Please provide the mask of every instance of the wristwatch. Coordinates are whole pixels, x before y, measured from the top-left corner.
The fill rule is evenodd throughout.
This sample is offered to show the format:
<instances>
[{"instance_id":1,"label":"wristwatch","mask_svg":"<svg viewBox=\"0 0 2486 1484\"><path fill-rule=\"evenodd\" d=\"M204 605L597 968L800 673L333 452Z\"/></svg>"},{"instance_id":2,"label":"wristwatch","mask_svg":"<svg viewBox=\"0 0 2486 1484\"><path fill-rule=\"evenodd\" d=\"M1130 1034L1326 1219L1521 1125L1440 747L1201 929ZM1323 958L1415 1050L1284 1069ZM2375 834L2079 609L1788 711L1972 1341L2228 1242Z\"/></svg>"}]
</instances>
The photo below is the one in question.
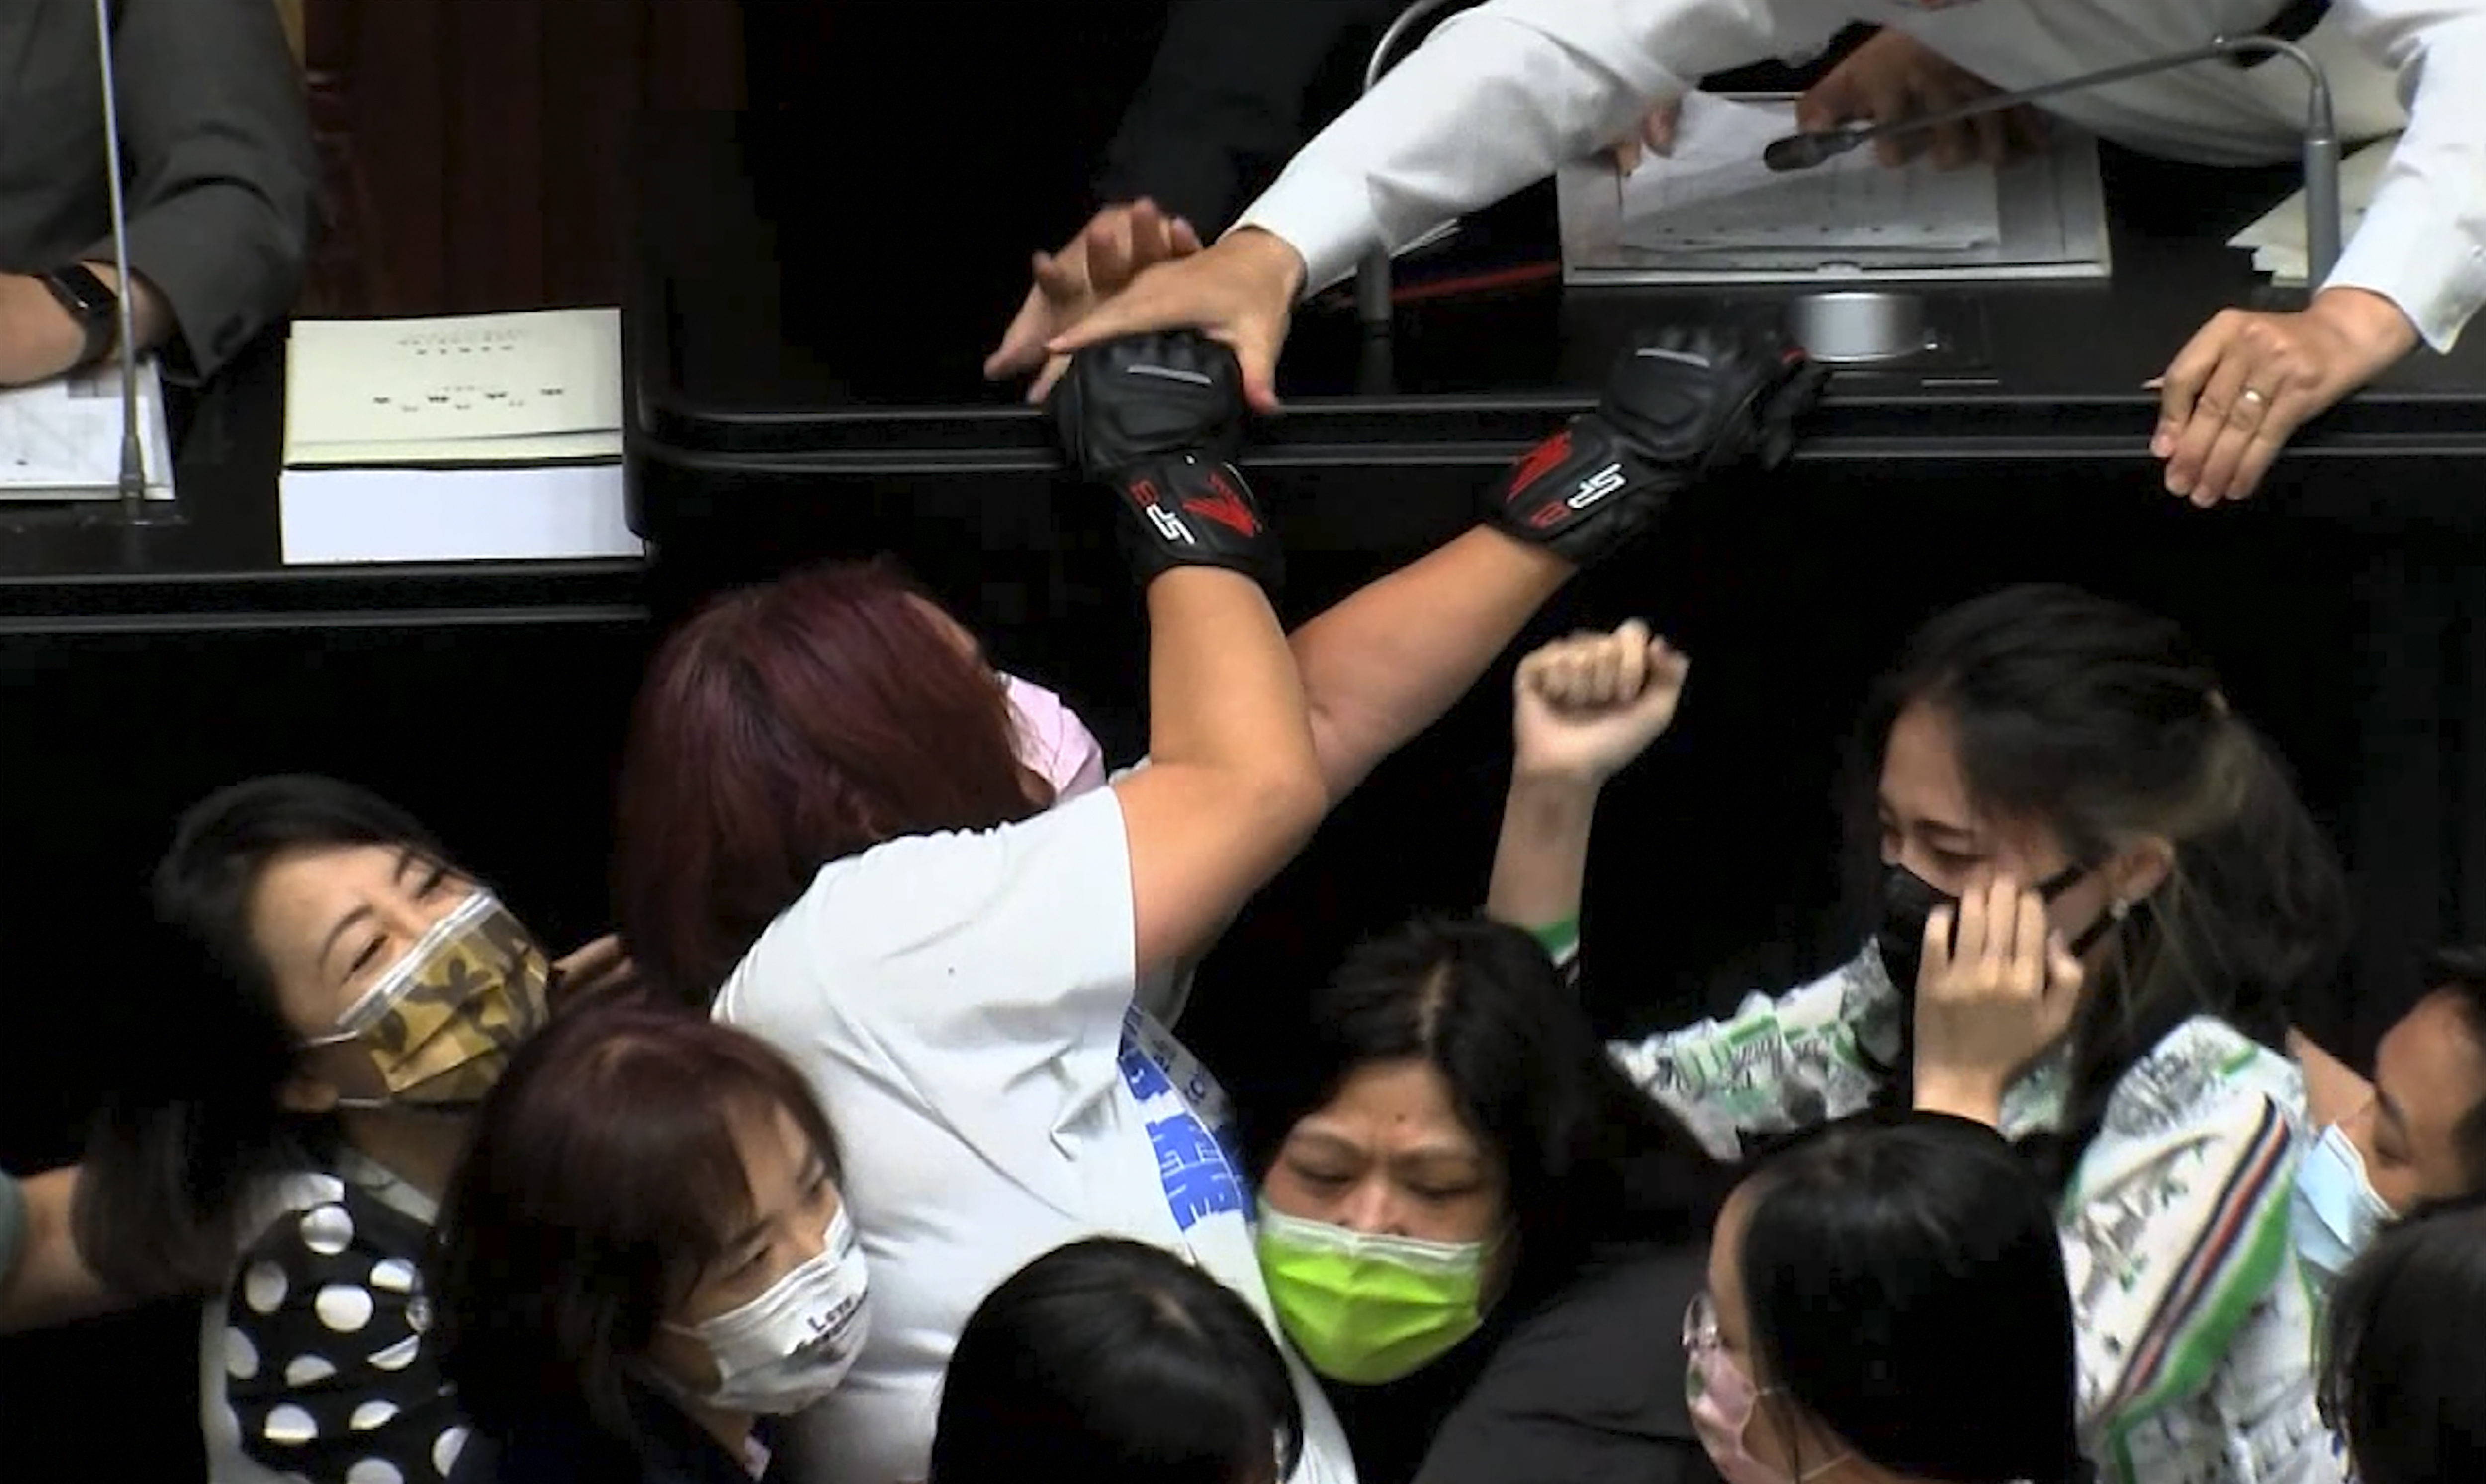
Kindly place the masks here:
<instances>
[{"instance_id":1,"label":"wristwatch","mask_svg":"<svg viewBox=\"0 0 2486 1484\"><path fill-rule=\"evenodd\" d=\"M79 327L84 338L76 366L82 368L101 360L114 344L118 325L119 296L96 274L81 263L72 262L37 275Z\"/></svg>"}]
</instances>

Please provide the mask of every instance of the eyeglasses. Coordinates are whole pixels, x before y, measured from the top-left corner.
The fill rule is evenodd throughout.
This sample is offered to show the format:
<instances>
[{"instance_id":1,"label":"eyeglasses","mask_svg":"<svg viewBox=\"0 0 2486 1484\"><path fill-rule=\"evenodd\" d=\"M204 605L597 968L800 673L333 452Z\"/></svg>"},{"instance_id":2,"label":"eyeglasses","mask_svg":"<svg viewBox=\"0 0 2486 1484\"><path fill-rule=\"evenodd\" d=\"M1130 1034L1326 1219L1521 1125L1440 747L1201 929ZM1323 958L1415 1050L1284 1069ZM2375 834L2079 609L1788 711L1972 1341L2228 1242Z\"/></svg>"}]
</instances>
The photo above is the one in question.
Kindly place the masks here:
<instances>
[{"instance_id":1,"label":"eyeglasses","mask_svg":"<svg viewBox=\"0 0 2486 1484\"><path fill-rule=\"evenodd\" d=\"M1684 1315L1681 1338L1686 1356L1698 1356L1719 1348L1721 1343L1716 1307L1710 1294L1704 1289L1694 1296L1688 1305Z\"/></svg>"}]
</instances>

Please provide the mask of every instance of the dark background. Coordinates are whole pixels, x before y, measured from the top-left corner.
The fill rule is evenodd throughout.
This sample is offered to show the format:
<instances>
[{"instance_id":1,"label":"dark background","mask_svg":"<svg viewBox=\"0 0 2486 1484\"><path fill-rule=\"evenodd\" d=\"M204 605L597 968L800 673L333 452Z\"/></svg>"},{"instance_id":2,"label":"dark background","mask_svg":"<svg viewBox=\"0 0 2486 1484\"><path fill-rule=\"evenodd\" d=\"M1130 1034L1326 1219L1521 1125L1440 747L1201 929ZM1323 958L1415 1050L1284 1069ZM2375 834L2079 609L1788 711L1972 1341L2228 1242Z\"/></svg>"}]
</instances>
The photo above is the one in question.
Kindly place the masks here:
<instances>
[{"instance_id":1,"label":"dark background","mask_svg":"<svg viewBox=\"0 0 2486 1484\"><path fill-rule=\"evenodd\" d=\"M2059 577L2135 597L2184 620L2223 662L2236 705L2278 735L2343 838L2459 828L2437 814L2347 827L2353 782L2374 764L2359 728L2390 666L2479 669L2477 651L2426 635L2367 654L2366 600L2474 584L2481 541L2474 522L2416 541L2356 516L2353 498L2272 498L2202 515L2168 501L2138 459L2103 489L2092 469L1959 465L1796 481L1672 522L1661 546L1565 593L1531 636L1644 615L1697 658L1687 707L1654 757L1614 785L1590 874L1588 996L1609 1030L1646 1028L1814 968L1838 948L1833 793L1846 724L1867 679L1924 615L2002 581ZM620 301L629 196L621 130L638 107L734 104L824 117L816 188L792 206L856 245L806 264L823 294L871 295L857 267L895 244L930 255L960 234L1049 247L1083 218L1090 166L1151 56L1165 8L1144 0L976 4L922 0L308 0L307 43L342 221L319 289L330 312L420 314ZM121 1010L122 989L175 971L148 926L143 882L178 811L219 783L283 768L337 771L412 809L556 946L602 931L612 771L651 624L630 602L504 603L358 590L280 605L235 585L212 600L0 608L0 1164L26 1172L72 1156L94 1086L152 1034ZM1481 894L1507 749L1506 666L1334 819L1312 851L1254 907L1196 995L1184 1034L1246 1099L1309 980L1353 939L1417 906L1468 906ZM0 1479L150 1479L198 1476L195 1305L0 1343ZM1138 636L1112 563L993 551L930 553L917 563L1017 668L1064 685L1125 754L1141 732L1127 675ZM1296 554L1288 608L1302 617L1409 552ZM911 186L842 191L841 158L896 151L921 170L860 172ZM2200 203L2141 179L2136 194L2181 231ZM1024 281L999 274L957 288L1005 313ZM806 555L799 533L747 563L760 570ZM993 210L979 184L1001 176L1016 207ZM2412 715L2415 749L2457 750Z\"/></svg>"}]
</instances>

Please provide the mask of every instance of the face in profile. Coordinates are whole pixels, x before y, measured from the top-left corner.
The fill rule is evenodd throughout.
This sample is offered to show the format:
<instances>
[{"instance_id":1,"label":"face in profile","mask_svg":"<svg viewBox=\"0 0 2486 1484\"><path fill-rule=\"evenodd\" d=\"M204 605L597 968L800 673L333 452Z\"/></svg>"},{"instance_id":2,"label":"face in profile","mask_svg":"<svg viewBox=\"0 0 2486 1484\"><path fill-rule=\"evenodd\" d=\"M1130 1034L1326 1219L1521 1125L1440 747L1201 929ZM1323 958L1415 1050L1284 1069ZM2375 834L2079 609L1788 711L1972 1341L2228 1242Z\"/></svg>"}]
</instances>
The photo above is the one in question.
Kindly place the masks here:
<instances>
[{"instance_id":1,"label":"face in profile","mask_svg":"<svg viewBox=\"0 0 2486 1484\"><path fill-rule=\"evenodd\" d=\"M2464 1122L2486 1103L2486 1050L2456 989L2430 993L2382 1037L2376 1051L2372 1097L2342 1121L2342 1130L2362 1155L2373 1193L2395 1211L2406 1213L2424 1203L2471 1194L2476 1186L2459 1139Z\"/></svg>"},{"instance_id":2,"label":"face in profile","mask_svg":"<svg viewBox=\"0 0 2486 1484\"><path fill-rule=\"evenodd\" d=\"M1801 1479L1815 1478L1853 1454L1771 1382L1754 1345L1739 1251L1753 1196L1749 1183L1735 1192L1721 1211L1715 1226L1708 1266L1708 1287L1687 1315L1684 1334L1695 1420L1713 1458L1729 1479L1752 1477Z\"/></svg>"}]
</instances>

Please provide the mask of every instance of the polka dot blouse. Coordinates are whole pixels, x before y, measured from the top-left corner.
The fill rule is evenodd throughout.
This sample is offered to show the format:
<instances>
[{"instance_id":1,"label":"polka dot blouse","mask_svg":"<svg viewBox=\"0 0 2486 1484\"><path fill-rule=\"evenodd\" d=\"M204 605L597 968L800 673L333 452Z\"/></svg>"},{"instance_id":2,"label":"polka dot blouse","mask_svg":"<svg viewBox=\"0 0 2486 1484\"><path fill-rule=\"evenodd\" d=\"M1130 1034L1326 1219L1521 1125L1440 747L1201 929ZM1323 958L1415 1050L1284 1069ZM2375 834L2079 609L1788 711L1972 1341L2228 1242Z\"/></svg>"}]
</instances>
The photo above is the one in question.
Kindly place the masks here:
<instances>
[{"instance_id":1,"label":"polka dot blouse","mask_svg":"<svg viewBox=\"0 0 2486 1484\"><path fill-rule=\"evenodd\" d=\"M455 1463L467 1432L424 1341L429 1316L416 1266L428 1235L427 1224L360 1185L320 1173L293 1183L301 1203L279 1214L243 1252L224 1305L224 1429L251 1461L276 1473L327 1484L439 1484Z\"/></svg>"}]
</instances>

